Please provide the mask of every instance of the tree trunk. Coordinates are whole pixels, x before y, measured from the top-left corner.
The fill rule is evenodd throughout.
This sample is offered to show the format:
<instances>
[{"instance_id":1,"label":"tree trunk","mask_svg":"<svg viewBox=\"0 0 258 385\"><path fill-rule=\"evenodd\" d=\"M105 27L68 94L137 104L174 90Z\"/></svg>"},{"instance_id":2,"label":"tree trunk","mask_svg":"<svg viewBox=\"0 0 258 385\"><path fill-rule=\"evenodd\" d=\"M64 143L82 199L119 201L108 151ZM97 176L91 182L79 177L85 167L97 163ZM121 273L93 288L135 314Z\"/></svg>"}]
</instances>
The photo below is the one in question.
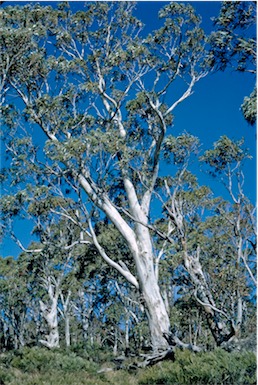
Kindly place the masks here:
<instances>
[{"instance_id":1,"label":"tree trunk","mask_svg":"<svg viewBox=\"0 0 258 385\"><path fill-rule=\"evenodd\" d=\"M65 326L65 337L66 347L69 347L71 342L70 333L70 316L69 312L70 308L71 292L69 289L66 298L64 298L64 296L62 292L60 290L60 295L62 306L63 304L63 309L60 309L59 307L59 312L60 312L64 320Z\"/></svg>"},{"instance_id":2,"label":"tree trunk","mask_svg":"<svg viewBox=\"0 0 258 385\"><path fill-rule=\"evenodd\" d=\"M168 348L168 344L164 336L165 335L169 334L170 324L169 318L165 306L164 302L161 296L159 288L157 284L152 277L147 276L145 282L144 286L142 287L142 291L145 302L146 308L151 337L152 347L154 351L162 350Z\"/></svg>"},{"instance_id":3,"label":"tree trunk","mask_svg":"<svg viewBox=\"0 0 258 385\"><path fill-rule=\"evenodd\" d=\"M126 355L129 349L129 315L127 312L126 316L125 329L125 349Z\"/></svg>"},{"instance_id":4,"label":"tree trunk","mask_svg":"<svg viewBox=\"0 0 258 385\"><path fill-rule=\"evenodd\" d=\"M83 314L82 315L82 321L83 337L84 341L87 342L88 340L88 332L89 324L87 315Z\"/></svg>"},{"instance_id":5,"label":"tree trunk","mask_svg":"<svg viewBox=\"0 0 258 385\"><path fill-rule=\"evenodd\" d=\"M195 297L197 301L202 307L206 315L207 322L210 330L212 334L217 346L220 346L222 343L227 341L235 335L235 331L232 322L230 329L226 324L225 320L226 314L221 310L217 308L211 292L208 285L203 272L201 262L200 264L198 253L196 257L190 256L185 250L184 260L185 266L189 274L191 281L196 288L195 293Z\"/></svg>"},{"instance_id":6,"label":"tree trunk","mask_svg":"<svg viewBox=\"0 0 258 385\"><path fill-rule=\"evenodd\" d=\"M65 317L65 335L66 347L69 347L71 343L70 328L70 318L68 314L66 314Z\"/></svg>"},{"instance_id":7,"label":"tree trunk","mask_svg":"<svg viewBox=\"0 0 258 385\"><path fill-rule=\"evenodd\" d=\"M113 355L116 356L117 356L118 348L118 335L117 328L115 325L114 332L114 340L113 351Z\"/></svg>"},{"instance_id":8,"label":"tree trunk","mask_svg":"<svg viewBox=\"0 0 258 385\"><path fill-rule=\"evenodd\" d=\"M49 300L49 304L47 305L41 301L40 302L40 308L43 316L47 323L49 329L49 333L45 340L40 340L41 343L47 347L51 349L52 348L59 347L59 340L58 317L58 302L59 292L58 285L55 289L55 294L54 291L53 287L50 283L48 288Z\"/></svg>"},{"instance_id":9,"label":"tree trunk","mask_svg":"<svg viewBox=\"0 0 258 385\"><path fill-rule=\"evenodd\" d=\"M168 343L164 336L169 334L170 330L170 322L168 312L161 294L154 267L154 261L152 241L149 229L143 224L147 222L147 218L142 209L134 210L134 216L139 218L139 223L136 223L135 227L135 231L137 239L138 249L140 251L140 255L135 255L136 265L139 279L140 289L143 295L145 302L151 336L152 346L154 351L163 350L168 348Z\"/></svg>"},{"instance_id":10,"label":"tree trunk","mask_svg":"<svg viewBox=\"0 0 258 385\"><path fill-rule=\"evenodd\" d=\"M81 321L83 333L83 339L85 344L88 341L89 337L89 328L90 322L89 324L90 315L93 309L92 304L92 297L90 297L89 302L86 303L85 293L83 289L78 290L78 297L79 303L77 309L78 309Z\"/></svg>"},{"instance_id":11,"label":"tree trunk","mask_svg":"<svg viewBox=\"0 0 258 385\"><path fill-rule=\"evenodd\" d=\"M169 316L163 299L160 290L154 268L154 259L152 253L153 252L148 229L142 226L137 230L139 249L142 252L136 261L140 290L143 296L150 330L152 347L154 351L163 350L168 348L168 342L164 336L169 334L170 330L170 325Z\"/></svg>"},{"instance_id":12,"label":"tree trunk","mask_svg":"<svg viewBox=\"0 0 258 385\"><path fill-rule=\"evenodd\" d=\"M168 343L163 334L169 335L170 323L168 313L166 309L165 304L161 295L154 268L154 256L150 232L147 226L148 222L148 202L142 207L139 203L134 187L129 179L125 178L124 182L130 206L130 211L134 219L135 226L133 228L125 221L111 201L105 196L101 199L97 196L83 175L79 175L79 180L83 188L97 206L102 209L123 237L127 243L134 259L139 283L139 289L143 296L147 313L153 350L168 349ZM138 284L136 278L129 272L122 267L124 277L138 288ZM109 259L105 258L103 250L97 242L95 234L91 228L94 242L102 256L104 255L104 259L114 267L114 263ZM115 267L121 273L121 267L119 264L119 270Z\"/></svg>"},{"instance_id":13,"label":"tree trunk","mask_svg":"<svg viewBox=\"0 0 258 385\"><path fill-rule=\"evenodd\" d=\"M52 348L59 347L59 332L58 328L57 307L57 301L53 301L50 310L41 300L40 303L41 310L46 321L49 329L49 333L45 340L40 340L41 343L47 347L51 349Z\"/></svg>"}]
</instances>

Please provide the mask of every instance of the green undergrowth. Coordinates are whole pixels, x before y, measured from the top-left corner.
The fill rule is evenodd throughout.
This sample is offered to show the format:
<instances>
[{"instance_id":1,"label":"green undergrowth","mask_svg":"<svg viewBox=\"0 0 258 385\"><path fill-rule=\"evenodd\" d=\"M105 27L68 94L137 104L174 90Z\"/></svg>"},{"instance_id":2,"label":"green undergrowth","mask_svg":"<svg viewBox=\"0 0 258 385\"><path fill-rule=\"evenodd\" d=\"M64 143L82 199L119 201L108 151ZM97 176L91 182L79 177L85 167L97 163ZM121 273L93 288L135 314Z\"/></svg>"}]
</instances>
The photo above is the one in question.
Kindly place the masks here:
<instances>
[{"instance_id":1,"label":"green undergrowth","mask_svg":"<svg viewBox=\"0 0 258 385\"><path fill-rule=\"evenodd\" d=\"M111 368L115 366L111 359L111 355L106 351L95 349L94 354L89 350L77 349L49 351L43 348L26 348L21 350L0 354L0 385L110 385L210 385L256 385L256 355L250 352L234 353L228 353L220 349L210 352L195 354L188 351L176 351L175 361L165 361L148 368L133 371L121 370L106 371L98 373L101 368Z\"/></svg>"},{"instance_id":2,"label":"green undergrowth","mask_svg":"<svg viewBox=\"0 0 258 385\"><path fill-rule=\"evenodd\" d=\"M256 358L254 354L250 352L238 353L229 353L221 349L214 350L216 351L196 354L186 351L177 351L175 355L175 361L172 363L168 361L162 363L159 368L155 367L150 368L140 375L138 385L209 385L251 385L256 384Z\"/></svg>"}]
</instances>

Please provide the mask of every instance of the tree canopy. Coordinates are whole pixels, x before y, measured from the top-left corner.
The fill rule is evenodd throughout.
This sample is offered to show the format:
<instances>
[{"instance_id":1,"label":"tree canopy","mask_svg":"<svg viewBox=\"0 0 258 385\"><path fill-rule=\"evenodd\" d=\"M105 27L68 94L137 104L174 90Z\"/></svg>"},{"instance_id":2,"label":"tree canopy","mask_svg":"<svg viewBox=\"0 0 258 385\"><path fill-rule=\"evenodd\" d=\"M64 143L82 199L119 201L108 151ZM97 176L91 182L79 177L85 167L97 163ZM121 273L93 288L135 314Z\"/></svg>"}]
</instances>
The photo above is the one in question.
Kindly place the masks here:
<instances>
[{"instance_id":1,"label":"tree canopy","mask_svg":"<svg viewBox=\"0 0 258 385\"><path fill-rule=\"evenodd\" d=\"M216 29L211 35L210 41L212 46L211 55L212 65L219 69L224 71L228 67L232 68L240 72L249 72L256 75L256 36L253 27L256 23L256 2L252 1L248 2L228 2L224 1L222 5L219 16L213 19ZM245 97L241 107L244 117L251 125L255 125L257 112L256 107L256 85L250 95Z\"/></svg>"}]
</instances>

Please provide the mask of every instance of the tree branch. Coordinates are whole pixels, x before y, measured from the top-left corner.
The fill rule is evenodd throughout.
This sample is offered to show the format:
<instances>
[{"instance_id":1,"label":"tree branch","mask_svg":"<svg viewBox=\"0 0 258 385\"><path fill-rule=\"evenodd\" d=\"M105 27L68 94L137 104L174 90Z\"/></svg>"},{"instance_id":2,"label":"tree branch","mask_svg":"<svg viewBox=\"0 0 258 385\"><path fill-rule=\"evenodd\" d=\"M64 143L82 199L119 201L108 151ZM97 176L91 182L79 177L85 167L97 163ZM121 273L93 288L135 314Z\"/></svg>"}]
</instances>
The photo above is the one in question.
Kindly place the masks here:
<instances>
[{"instance_id":1,"label":"tree branch","mask_svg":"<svg viewBox=\"0 0 258 385\"><path fill-rule=\"evenodd\" d=\"M88 218L88 222L93 241L94 244L99 252L101 256L108 264L109 265L114 268L122 275L126 278L128 282L129 282L138 289L139 289L139 284L137 280L134 276L129 270L128 268L124 269L121 265L117 263L110 258L108 256L103 248L99 243L92 225L90 218Z\"/></svg>"}]
</instances>

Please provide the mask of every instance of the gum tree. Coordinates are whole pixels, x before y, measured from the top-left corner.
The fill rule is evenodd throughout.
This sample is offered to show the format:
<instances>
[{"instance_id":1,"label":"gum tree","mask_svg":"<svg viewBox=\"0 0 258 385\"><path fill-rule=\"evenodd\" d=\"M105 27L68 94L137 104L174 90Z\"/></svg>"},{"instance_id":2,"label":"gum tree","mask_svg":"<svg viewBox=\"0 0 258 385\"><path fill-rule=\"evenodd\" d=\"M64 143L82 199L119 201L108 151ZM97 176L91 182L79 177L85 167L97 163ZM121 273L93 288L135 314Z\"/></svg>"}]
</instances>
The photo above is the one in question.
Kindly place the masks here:
<instances>
[{"instance_id":1,"label":"gum tree","mask_svg":"<svg viewBox=\"0 0 258 385\"><path fill-rule=\"evenodd\" d=\"M1 275L0 276L0 287L1 291L0 300L1 315L0 317L4 342L0 349L5 349L12 348L17 349L24 346L26 343L26 339L28 332L27 326L31 315L32 303L30 295L30 291L29 284L26 280L26 273L24 264L19 264L18 261L11 257L0 258Z\"/></svg>"},{"instance_id":2,"label":"gum tree","mask_svg":"<svg viewBox=\"0 0 258 385\"><path fill-rule=\"evenodd\" d=\"M147 313L153 349L166 348L168 343L164 337L171 330L168 314L161 294L155 269L156 252L153 246L150 217L151 205L159 172L164 139L172 126L173 114L177 106L192 94L194 85L206 75L205 62L205 37L200 25L200 20L190 5L174 3L166 5L158 14L164 25L147 37L142 37L143 24L132 15L134 6L131 2L111 3L87 3L83 11L74 12L64 3L56 9L37 5L7 6L1 9L1 70L2 116L6 127L5 140L10 158L10 175L6 169L3 178L12 177L12 193L4 197L4 215L10 226L12 218L24 210L36 219L44 210L55 216L63 216L79 227L81 235L76 242L81 243L86 233L91 239L103 260L115 269L141 293ZM93 226L102 214L114 225L126 242L133 264L129 266L126 259L117 263L99 243ZM29 206L35 202L38 211L31 212Z\"/></svg>"},{"instance_id":3,"label":"gum tree","mask_svg":"<svg viewBox=\"0 0 258 385\"><path fill-rule=\"evenodd\" d=\"M191 298L202 311L205 317L209 329L217 345L226 346L228 342L240 337L244 322L247 302L251 300L253 291L256 285L255 261L256 230L255 225L255 209L244 193L244 182L243 165L250 156L243 146L243 141L234 141L225 136L221 137L214 145L213 149L205 151L200 160L206 164L208 171L212 176L217 178L228 193L228 201L220 197L215 198L208 187L198 185L197 178L188 170L192 154L198 152L198 139L188 134L184 134L177 137L168 136L165 142L165 153L168 159L179 165L179 170L174 177L165 177L164 182L164 187L160 194L167 219L160 229L164 235L170 231L168 242L167 253L172 253L174 257L182 267L180 276L176 278L177 284L187 288L187 292L191 292Z\"/></svg>"},{"instance_id":4,"label":"gum tree","mask_svg":"<svg viewBox=\"0 0 258 385\"><path fill-rule=\"evenodd\" d=\"M225 303L229 303L227 313L228 318L231 322L231 326L233 335L240 336L244 316L245 298L249 297L251 292L257 285L257 280L255 268L256 248L257 239L255 214L256 210L245 194L244 187L245 177L243 171L243 165L248 158L251 158L246 149L243 148L244 140L234 141L223 135L218 141L214 143L214 148L205 152L201 159L208 167L210 174L218 178L224 186L228 193L229 197L229 202L221 202L216 209L218 214L214 217L215 223L220 217L220 226L217 224L217 232L224 239L226 233L228 240L224 248L225 255L224 260L228 258L232 259L228 271L225 275L228 281L232 281L230 286L233 288L230 299L226 298ZM224 223L223 230L219 227ZM213 230L215 238L216 236L216 231ZM226 291L231 292L228 287Z\"/></svg>"},{"instance_id":5,"label":"gum tree","mask_svg":"<svg viewBox=\"0 0 258 385\"><path fill-rule=\"evenodd\" d=\"M84 245L77 246L78 227L76 227L68 220L61 219L57 224L53 224L53 219L48 214L48 219L44 225L42 215L37 217L37 225L33 231L37 231L40 242L34 242L21 254L18 261L18 265L26 265L26 278L33 288L38 308L41 315L41 327L45 322L46 330L44 337L38 341L49 348L59 347L60 343L60 316L63 318L65 326L65 335L66 345L69 346L70 342L70 325L71 303L72 297L77 291L80 281L75 279L75 274L77 270L77 263L79 255L84 253ZM38 209L38 204L32 204L28 207L30 212Z\"/></svg>"}]
</instances>

